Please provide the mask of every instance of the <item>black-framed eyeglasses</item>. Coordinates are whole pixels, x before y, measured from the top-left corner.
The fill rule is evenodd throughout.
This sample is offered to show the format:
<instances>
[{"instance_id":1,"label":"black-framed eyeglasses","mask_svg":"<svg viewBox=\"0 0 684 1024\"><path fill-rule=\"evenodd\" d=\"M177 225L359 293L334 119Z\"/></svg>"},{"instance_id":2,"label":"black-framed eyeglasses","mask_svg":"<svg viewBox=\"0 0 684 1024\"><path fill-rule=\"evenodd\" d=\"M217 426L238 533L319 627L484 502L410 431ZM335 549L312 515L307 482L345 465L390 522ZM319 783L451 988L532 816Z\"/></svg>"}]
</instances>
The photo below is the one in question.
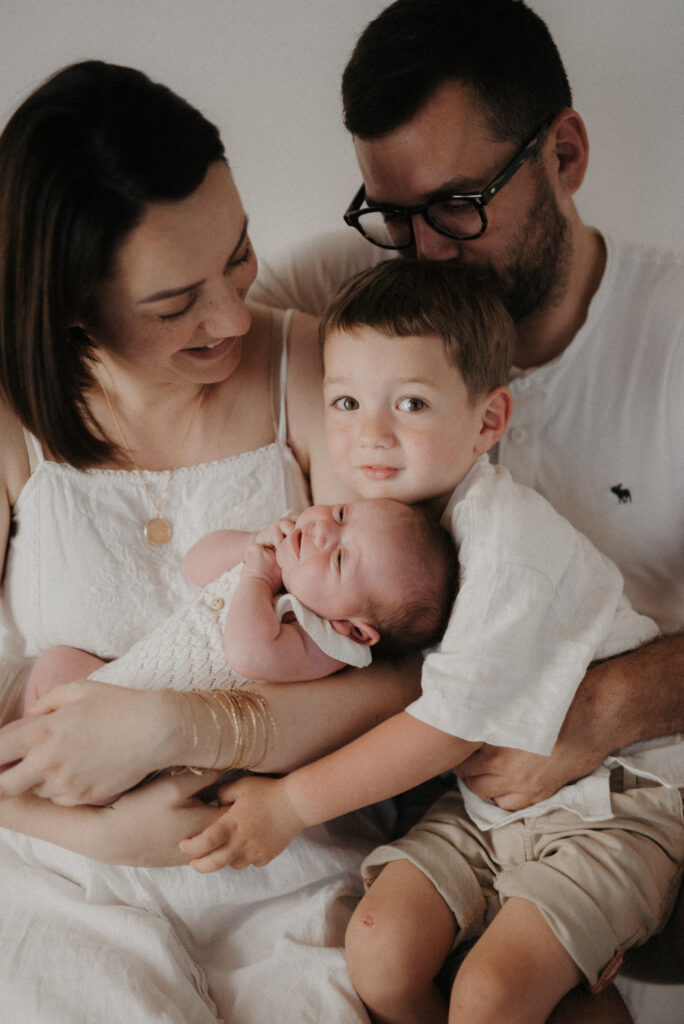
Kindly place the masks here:
<instances>
[{"instance_id":1,"label":"black-framed eyeglasses","mask_svg":"<svg viewBox=\"0 0 684 1024\"><path fill-rule=\"evenodd\" d=\"M427 224L439 234L457 240L467 240L480 237L487 228L486 206L511 179L529 158L536 152L551 121L547 119L536 131L534 135L495 178L482 191L475 193L455 193L448 189L436 195L427 203L414 206L394 206L390 204L375 204L363 206L365 199L365 185L361 186L344 215L345 222L359 231L368 241L382 248L393 250L405 249L414 244L413 218L420 214Z\"/></svg>"}]
</instances>

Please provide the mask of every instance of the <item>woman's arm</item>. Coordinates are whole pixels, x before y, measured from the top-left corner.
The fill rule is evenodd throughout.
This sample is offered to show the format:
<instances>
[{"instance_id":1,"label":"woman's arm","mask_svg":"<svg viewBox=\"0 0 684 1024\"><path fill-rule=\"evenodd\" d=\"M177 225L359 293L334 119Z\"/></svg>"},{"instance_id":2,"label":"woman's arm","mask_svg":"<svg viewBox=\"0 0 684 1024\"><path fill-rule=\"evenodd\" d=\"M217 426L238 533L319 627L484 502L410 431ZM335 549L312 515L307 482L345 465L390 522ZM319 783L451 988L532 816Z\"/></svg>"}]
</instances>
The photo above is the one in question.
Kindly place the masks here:
<instances>
[{"instance_id":1,"label":"woman's arm","mask_svg":"<svg viewBox=\"0 0 684 1024\"><path fill-rule=\"evenodd\" d=\"M179 844L185 837L196 834L198 828L208 828L222 812L198 798L196 794L218 778L215 773L201 779L191 775L161 778L124 795L112 806L100 808L86 806L62 807L29 793L21 796L0 800L0 826L54 843L72 851L102 862L140 866L171 866L187 864L188 860L180 851Z\"/></svg>"},{"instance_id":2,"label":"woman's arm","mask_svg":"<svg viewBox=\"0 0 684 1024\"><path fill-rule=\"evenodd\" d=\"M55 688L39 704L47 713L18 721L0 731L0 764L11 765L0 774L0 796L16 796L29 790L66 806L105 798L110 793L128 789L151 773L177 764L204 767L232 763L240 744L230 717L216 714L198 694L166 691L143 692L88 680ZM327 678L305 682L261 683L250 687L265 699L274 724L270 745L259 770L268 773L284 773L333 750L405 707L420 693L420 659L416 657L397 664L380 662L364 670L348 669ZM257 730L254 746L261 747L266 736ZM247 764L254 752L250 749L243 752ZM269 729L267 719L259 727Z\"/></svg>"},{"instance_id":3,"label":"woman's arm","mask_svg":"<svg viewBox=\"0 0 684 1024\"><path fill-rule=\"evenodd\" d=\"M635 741L684 731L684 636L680 635L657 640L637 650L590 667L576 694L550 757L541 757L512 749L484 746L459 767L458 773L475 793L484 799L493 799L506 810L520 809L546 798L562 786L587 774L595 768L612 752Z\"/></svg>"}]
</instances>

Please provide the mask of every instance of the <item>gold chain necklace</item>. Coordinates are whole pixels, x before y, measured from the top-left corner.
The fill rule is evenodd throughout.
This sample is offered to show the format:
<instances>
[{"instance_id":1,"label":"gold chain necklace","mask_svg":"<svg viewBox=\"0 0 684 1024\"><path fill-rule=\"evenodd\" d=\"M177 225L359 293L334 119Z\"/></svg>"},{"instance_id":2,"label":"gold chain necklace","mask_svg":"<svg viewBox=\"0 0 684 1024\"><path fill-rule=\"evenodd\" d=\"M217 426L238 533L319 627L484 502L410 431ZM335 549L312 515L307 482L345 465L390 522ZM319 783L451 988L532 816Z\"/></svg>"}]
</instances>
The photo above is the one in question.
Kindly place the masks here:
<instances>
[{"instance_id":1,"label":"gold chain necklace","mask_svg":"<svg viewBox=\"0 0 684 1024\"><path fill-rule=\"evenodd\" d=\"M165 488L158 502L155 501L144 477L143 473L134 456L121 423L115 411L106 388L102 380L98 376L98 381L113 419L119 431L125 449L141 481L144 491L156 514L146 522L143 532L148 543L155 546L161 546L167 543L171 536L172 530L171 524L161 516L161 511L177 467L181 460L190 432L203 403L207 388L202 388L199 399L191 415L176 462L171 469Z\"/></svg>"}]
</instances>

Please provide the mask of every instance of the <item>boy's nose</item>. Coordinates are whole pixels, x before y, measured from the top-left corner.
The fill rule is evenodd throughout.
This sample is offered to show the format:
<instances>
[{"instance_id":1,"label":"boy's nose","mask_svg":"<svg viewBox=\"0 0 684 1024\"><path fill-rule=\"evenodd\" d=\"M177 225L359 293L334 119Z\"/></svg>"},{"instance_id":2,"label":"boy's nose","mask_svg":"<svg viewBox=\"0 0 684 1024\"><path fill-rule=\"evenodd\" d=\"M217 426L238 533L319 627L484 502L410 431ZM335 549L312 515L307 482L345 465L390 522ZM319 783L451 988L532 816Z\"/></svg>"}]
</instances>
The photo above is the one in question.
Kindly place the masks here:
<instances>
[{"instance_id":1,"label":"boy's nose","mask_svg":"<svg viewBox=\"0 0 684 1024\"><path fill-rule=\"evenodd\" d=\"M392 432L387 417L380 413L378 414L367 414L362 421L360 433L360 440L362 447L390 447L392 444Z\"/></svg>"}]
</instances>

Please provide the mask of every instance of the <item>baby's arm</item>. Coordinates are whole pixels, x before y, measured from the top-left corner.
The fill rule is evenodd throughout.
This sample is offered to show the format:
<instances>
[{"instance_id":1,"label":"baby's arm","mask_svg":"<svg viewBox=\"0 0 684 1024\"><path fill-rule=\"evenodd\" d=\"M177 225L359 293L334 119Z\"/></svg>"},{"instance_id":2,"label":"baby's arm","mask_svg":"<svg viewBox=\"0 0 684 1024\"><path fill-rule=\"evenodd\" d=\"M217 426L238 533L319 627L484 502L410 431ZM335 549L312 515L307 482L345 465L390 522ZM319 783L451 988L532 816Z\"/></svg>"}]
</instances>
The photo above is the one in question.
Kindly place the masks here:
<instances>
[{"instance_id":1,"label":"baby's arm","mask_svg":"<svg viewBox=\"0 0 684 1024\"><path fill-rule=\"evenodd\" d=\"M234 530L218 530L205 535L189 549L182 562L182 570L187 579L199 586L203 586L219 577L245 560L250 544L255 542L273 549L291 531L294 525L292 520L285 518L275 521L258 533Z\"/></svg>"},{"instance_id":2,"label":"baby's arm","mask_svg":"<svg viewBox=\"0 0 684 1024\"><path fill-rule=\"evenodd\" d=\"M244 778L220 788L220 800L227 805L226 813L202 833L182 843L181 847L197 871L208 872L229 864L234 868L265 864L284 849L302 829L396 795L456 766L480 746L426 725L406 712L401 712L342 748L279 779Z\"/></svg>"},{"instance_id":3,"label":"baby's arm","mask_svg":"<svg viewBox=\"0 0 684 1024\"><path fill-rule=\"evenodd\" d=\"M219 530L205 535L189 549L181 564L182 571L187 579L199 586L203 586L219 577L243 561L248 547L255 535L247 532L234 530Z\"/></svg>"},{"instance_id":4,"label":"baby's arm","mask_svg":"<svg viewBox=\"0 0 684 1024\"><path fill-rule=\"evenodd\" d=\"M85 679L105 663L100 659L82 650L65 646L57 646L47 650L38 659L28 679L24 699L24 713L30 713L34 706L42 696L61 684Z\"/></svg>"},{"instance_id":5,"label":"baby's arm","mask_svg":"<svg viewBox=\"0 0 684 1024\"><path fill-rule=\"evenodd\" d=\"M345 663L328 656L313 641L297 622L282 622L276 615L273 596L282 588L282 576L273 550L255 541L247 551L244 568L227 616L224 638L225 655L233 669L248 678L269 681L302 681L324 677L344 667Z\"/></svg>"}]
</instances>

